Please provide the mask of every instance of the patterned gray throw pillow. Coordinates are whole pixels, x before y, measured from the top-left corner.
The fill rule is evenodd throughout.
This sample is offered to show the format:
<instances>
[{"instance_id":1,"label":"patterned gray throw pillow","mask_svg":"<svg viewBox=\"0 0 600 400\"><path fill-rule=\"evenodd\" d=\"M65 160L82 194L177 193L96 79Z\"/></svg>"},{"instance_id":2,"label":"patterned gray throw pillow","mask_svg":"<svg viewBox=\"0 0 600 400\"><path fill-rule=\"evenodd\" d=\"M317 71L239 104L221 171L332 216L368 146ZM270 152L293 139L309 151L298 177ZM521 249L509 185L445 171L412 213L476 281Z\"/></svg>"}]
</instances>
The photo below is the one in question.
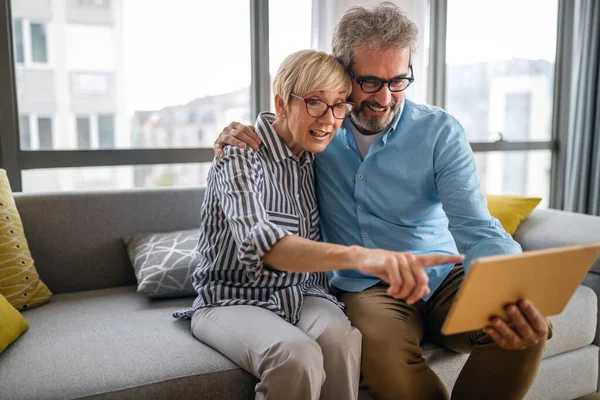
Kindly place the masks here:
<instances>
[{"instance_id":1,"label":"patterned gray throw pillow","mask_svg":"<svg viewBox=\"0 0 600 400\"><path fill-rule=\"evenodd\" d=\"M197 250L199 235L199 229L163 233L140 233L125 237L123 239L138 282L137 292L141 293L150 297L175 297L196 296L197 294L192 285L191 276L199 262L200 255Z\"/></svg>"}]
</instances>

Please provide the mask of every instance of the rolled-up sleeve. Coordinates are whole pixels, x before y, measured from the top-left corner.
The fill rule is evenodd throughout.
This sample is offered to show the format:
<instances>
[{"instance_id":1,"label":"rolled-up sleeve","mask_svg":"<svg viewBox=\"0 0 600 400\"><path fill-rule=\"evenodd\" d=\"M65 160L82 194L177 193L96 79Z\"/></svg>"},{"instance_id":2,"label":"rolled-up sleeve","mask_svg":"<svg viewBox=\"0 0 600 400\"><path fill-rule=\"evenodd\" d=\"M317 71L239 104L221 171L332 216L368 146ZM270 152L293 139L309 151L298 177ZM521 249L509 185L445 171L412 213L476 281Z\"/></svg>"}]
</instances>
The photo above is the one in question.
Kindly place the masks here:
<instances>
[{"instance_id":1,"label":"rolled-up sleeve","mask_svg":"<svg viewBox=\"0 0 600 400\"><path fill-rule=\"evenodd\" d=\"M464 266L466 271L474 259L482 256L517 253L523 252L520 245L506 232L498 220L490 215L487 206L487 202L480 188L474 156L462 127L457 121L452 119L444 127L437 138L434 151L435 182L443 208L449 220L449 229L460 253L465 254Z\"/></svg>"},{"instance_id":2,"label":"rolled-up sleeve","mask_svg":"<svg viewBox=\"0 0 600 400\"><path fill-rule=\"evenodd\" d=\"M239 250L237 256L238 260L245 266L249 279L256 280L263 273L263 257L282 238L292 233L269 221L263 201L263 190L264 178L262 166L256 154L250 149L239 149L229 145L225 150L225 155L212 166L216 169L213 178L217 196Z\"/></svg>"}]
</instances>

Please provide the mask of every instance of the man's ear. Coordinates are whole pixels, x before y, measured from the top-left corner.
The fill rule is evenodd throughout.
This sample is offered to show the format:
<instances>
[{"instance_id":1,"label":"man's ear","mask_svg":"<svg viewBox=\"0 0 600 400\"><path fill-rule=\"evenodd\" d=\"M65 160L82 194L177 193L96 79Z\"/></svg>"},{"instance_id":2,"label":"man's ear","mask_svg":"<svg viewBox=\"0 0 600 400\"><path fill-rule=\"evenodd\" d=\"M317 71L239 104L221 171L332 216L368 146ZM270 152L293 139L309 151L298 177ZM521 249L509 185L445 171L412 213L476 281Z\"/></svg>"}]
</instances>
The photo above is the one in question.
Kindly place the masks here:
<instances>
[{"instance_id":1,"label":"man's ear","mask_svg":"<svg viewBox=\"0 0 600 400\"><path fill-rule=\"evenodd\" d=\"M286 116L287 111L286 110L285 103L281 97L277 94L275 94L274 98L274 102L277 116L283 118L287 117Z\"/></svg>"}]
</instances>

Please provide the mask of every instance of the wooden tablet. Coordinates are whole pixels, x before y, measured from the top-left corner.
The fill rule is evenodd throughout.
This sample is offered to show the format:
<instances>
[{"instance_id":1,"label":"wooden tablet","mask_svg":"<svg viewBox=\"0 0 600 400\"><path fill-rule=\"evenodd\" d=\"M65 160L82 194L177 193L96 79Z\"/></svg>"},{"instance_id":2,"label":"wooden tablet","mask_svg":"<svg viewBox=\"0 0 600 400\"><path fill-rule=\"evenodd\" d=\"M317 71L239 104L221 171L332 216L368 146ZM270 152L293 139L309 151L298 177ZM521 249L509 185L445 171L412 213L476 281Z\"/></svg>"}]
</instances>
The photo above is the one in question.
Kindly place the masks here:
<instances>
[{"instance_id":1,"label":"wooden tablet","mask_svg":"<svg viewBox=\"0 0 600 400\"><path fill-rule=\"evenodd\" d=\"M544 316L560 314L580 284L600 253L600 243L572 246L525 252L521 254L482 257L473 261L467 273L441 330L443 334L447 335L481 329L490 324L490 317L495 315L505 320L507 316L503 308L507 305L522 299L530 300Z\"/></svg>"}]
</instances>

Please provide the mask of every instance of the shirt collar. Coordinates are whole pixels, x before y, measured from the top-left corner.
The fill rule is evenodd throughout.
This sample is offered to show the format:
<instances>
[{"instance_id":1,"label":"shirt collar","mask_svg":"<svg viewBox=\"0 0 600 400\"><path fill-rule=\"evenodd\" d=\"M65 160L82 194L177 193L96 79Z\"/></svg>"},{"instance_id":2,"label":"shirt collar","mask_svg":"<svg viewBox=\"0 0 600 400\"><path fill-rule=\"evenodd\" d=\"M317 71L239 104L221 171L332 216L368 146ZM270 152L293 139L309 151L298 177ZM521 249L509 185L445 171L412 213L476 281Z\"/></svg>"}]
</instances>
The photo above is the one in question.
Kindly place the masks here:
<instances>
[{"instance_id":1,"label":"shirt collar","mask_svg":"<svg viewBox=\"0 0 600 400\"><path fill-rule=\"evenodd\" d=\"M276 118L275 114L270 112L261 112L258 117L255 124L256 131L262 142L259 151L260 151L264 148L266 153L270 155L275 162L281 162L288 158L297 159L296 157L287 146L285 142L277 133L272 126ZM301 164L302 166L313 161L316 154L308 151L304 151L300 159Z\"/></svg>"},{"instance_id":2,"label":"shirt collar","mask_svg":"<svg viewBox=\"0 0 600 400\"><path fill-rule=\"evenodd\" d=\"M399 111L397 115L392 122L386 133L391 133L395 131L397 127L399 121L402 115L404 108L406 100L406 97L404 97L401 103Z\"/></svg>"}]
</instances>

